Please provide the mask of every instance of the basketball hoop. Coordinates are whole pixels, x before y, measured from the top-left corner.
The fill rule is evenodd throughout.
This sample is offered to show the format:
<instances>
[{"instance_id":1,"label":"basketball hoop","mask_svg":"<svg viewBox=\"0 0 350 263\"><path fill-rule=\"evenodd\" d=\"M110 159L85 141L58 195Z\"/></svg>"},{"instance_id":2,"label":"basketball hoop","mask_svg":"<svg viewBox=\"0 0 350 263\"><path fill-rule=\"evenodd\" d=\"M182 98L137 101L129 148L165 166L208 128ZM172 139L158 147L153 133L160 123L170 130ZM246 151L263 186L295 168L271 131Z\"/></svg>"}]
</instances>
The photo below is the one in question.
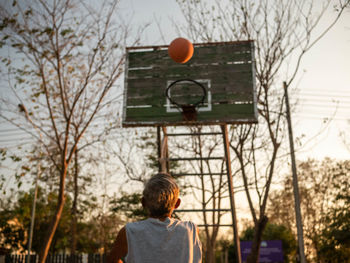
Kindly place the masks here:
<instances>
[{"instance_id":1,"label":"basketball hoop","mask_svg":"<svg viewBox=\"0 0 350 263\"><path fill-rule=\"evenodd\" d=\"M165 96L167 97L170 102L178 108L181 109L183 121L196 121L197 117L197 106L204 103L204 101L207 95L207 93L205 88L202 84L197 81L190 79L181 79L173 82L168 86L165 92ZM176 102L175 100L171 98L169 93L170 89L180 82L191 82L195 84L200 87L203 94L201 98L197 101L193 103L188 104L184 104Z\"/></svg>"}]
</instances>

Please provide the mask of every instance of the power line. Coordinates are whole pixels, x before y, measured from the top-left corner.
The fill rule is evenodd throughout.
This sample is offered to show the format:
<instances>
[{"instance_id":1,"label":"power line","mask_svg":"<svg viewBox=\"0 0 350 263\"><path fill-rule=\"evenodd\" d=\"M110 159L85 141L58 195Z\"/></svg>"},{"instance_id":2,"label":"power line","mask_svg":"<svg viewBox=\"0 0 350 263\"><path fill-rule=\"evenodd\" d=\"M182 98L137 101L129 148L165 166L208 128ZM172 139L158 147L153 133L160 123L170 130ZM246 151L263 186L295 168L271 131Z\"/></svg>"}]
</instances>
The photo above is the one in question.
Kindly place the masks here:
<instances>
[{"instance_id":1,"label":"power line","mask_svg":"<svg viewBox=\"0 0 350 263\"><path fill-rule=\"evenodd\" d=\"M347 117L342 118L340 117L336 117L328 116L330 117L320 116L316 116L300 114L296 114L296 116L300 117L307 119L323 120L327 119L332 120L342 120L342 121L346 120L350 120L350 118L345 118Z\"/></svg>"},{"instance_id":2,"label":"power line","mask_svg":"<svg viewBox=\"0 0 350 263\"><path fill-rule=\"evenodd\" d=\"M330 93L326 94L327 93L320 94L310 93L305 92L301 93L298 93L293 96L300 96L317 97L325 97L323 96L332 97L336 97L343 98L350 97L350 95L348 95L348 92L347 92L343 94L334 94Z\"/></svg>"},{"instance_id":3,"label":"power line","mask_svg":"<svg viewBox=\"0 0 350 263\"><path fill-rule=\"evenodd\" d=\"M336 100L332 98L326 97L328 98L319 98L316 100L312 98L299 98L295 100L298 101L310 101L323 102L340 103L340 104L345 103L350 103L350 96L349 99L348 99L343 100L345 99L344 98Z\"/></svg>"},{"instance_id":4,"label":"power line","mask_svg":"<svg viewBox=\"0 0 350 263\"><path fill-rule=\"evenodd\" d=\"M346 89L316 89L318 90L312 89L314 90L310 89L299 89L296 93L301 93L305 92L307 93L311 93L313 94L317 92L318 93L348 93L348 90Z\"/></svg>"},{"instance_id":5,"label":"power line","mask_svg":"<svg viewBox=\"0 0 350 263\"><path fill-rule=\"evenodd\" d=\"M301 101L298 104L295 108L309 107L313 107L317 108L322 107L322 108L326 107L329 108L342 109L346 109L350 108L350 101L348 102L343 102L321 101L312 101L308 100L307 102Z\"/></svg>"}]
</instances>

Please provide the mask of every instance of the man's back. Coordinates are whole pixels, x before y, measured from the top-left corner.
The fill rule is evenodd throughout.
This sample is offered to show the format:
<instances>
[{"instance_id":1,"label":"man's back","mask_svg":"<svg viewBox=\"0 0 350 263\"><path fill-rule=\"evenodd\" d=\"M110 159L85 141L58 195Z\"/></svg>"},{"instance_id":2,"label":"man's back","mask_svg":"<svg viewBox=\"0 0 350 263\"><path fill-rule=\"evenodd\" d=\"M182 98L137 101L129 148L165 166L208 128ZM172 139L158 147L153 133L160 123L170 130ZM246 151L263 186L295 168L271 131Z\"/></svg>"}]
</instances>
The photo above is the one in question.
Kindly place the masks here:
<instances>
[{"instance_id":1,"label":"man's back","mask_svg":"<svg viewBox=\"0 0 350 263\"><path fill-rule=\"evenodd\" d=\"M193 263L201 262L201 245L199 240L196 226L192 222L175 220L176 219L167 218L163 221L153 218L148 218L147 220L126 224L126 232L128 247L128 253L126 257L126 262L131 263L146 263L150 262L155 263L165 263L163 262L172 263Z\"/></svg>"}]
</instances>

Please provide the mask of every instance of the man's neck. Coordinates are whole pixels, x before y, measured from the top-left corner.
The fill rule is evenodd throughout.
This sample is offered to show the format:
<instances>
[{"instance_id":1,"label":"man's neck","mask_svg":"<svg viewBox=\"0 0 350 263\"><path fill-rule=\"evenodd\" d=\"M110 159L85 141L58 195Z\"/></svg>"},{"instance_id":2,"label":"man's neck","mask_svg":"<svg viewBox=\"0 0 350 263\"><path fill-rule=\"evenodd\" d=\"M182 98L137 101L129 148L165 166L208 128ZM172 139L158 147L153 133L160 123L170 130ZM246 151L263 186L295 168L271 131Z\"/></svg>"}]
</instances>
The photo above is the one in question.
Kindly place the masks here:
<instances>
[{"instance_id":1,"label":"man's neck","mask_svg":"<svg viewBox=\"0 0 350 263\"><path fill-rule=\"evenodd\" d=\"M161 216L163 217L150 216L150 218L154 218L159 220L163 222L168 218L171 218L171 216Z\"/></svg>"}]
</instances>

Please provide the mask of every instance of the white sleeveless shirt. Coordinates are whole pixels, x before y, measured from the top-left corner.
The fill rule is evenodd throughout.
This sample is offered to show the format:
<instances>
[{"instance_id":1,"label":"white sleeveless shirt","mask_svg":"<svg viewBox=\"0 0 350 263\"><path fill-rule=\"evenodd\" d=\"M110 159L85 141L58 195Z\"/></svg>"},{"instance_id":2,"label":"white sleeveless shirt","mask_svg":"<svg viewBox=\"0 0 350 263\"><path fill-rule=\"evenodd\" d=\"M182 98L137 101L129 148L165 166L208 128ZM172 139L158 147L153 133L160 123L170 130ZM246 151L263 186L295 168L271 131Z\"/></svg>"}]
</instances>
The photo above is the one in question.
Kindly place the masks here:
<instances>
[{"instance_id":1,"label":"white sleeveless shirt","mask_svg":"<svg viewBox=\"0 0 350 263\"><path fill-rule=\"evenodd\" d=\"M181 221L174 219L168 218L163 222L154 218L149 218L142 221L126 224L126 231L128 247L128 253L125 259L127 263L199 263L202 259L201 244L198 237L197 228L191 221Z\"/></svg>"}]
</instances>

